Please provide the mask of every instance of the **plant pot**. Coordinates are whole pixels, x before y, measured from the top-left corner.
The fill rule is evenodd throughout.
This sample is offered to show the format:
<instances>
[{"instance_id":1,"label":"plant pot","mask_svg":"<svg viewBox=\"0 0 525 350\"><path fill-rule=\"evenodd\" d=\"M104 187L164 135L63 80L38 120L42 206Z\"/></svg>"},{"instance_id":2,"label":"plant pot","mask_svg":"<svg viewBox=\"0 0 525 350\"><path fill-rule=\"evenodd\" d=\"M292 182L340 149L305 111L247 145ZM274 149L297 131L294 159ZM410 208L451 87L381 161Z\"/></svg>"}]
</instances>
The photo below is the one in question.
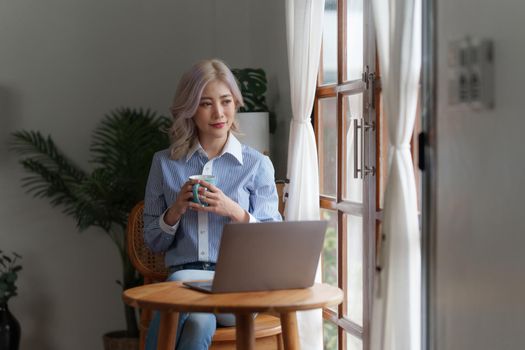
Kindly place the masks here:
<instances>
[{"instance_id":1,"label":"plant pot","mask_svg":"<svg viewBox=\"0 0 525 350\"><path fill-rule=\"evenodd\" d=\"M130 336L128 334L126 331L115 331L104 334L103 336L104 350L139 350L139 338Z\"/></svg>"},{"instance_id":2,"label":"plant pot","mask_svg":"<svg viewBox=\"0 0 525 350\"><path fill-rule=\"evenodd\" d=\"M236 119L239 125L241 133L238 138L240 142L245 144L253 148L266 155L269 155L270 147L269 117L269 112L240 112L236 114Z\"/></svg>"},{"instance_id":3,"label":"plant pot","mask_svg":"<svg viewBox=\"0 0 525 350\"><path fill-rule=\"evenodd\" d=\"M0 304L0 349L5 350L18 350L19 346L21 331L19 322L16 319L10 312L6 302Z\"/></svg>"}]
</instances>

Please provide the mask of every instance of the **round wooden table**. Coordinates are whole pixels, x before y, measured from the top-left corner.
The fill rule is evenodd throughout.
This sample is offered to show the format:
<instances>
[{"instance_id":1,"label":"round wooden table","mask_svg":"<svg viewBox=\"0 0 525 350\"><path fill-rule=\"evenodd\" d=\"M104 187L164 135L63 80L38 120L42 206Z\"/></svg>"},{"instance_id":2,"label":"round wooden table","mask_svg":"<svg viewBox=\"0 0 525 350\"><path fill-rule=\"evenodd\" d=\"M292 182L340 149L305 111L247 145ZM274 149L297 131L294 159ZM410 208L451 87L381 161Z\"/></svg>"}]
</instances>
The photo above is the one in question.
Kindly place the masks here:
<instances>
[{"instance_id":1,"label":"round wooden table","mask_svg":"<svg viewBox=\"0 0 525 350\"><path fill-rule=\"evenodd\" d=\"M178 312L234 313L236 317L236 349L249 350L254 349L254 313L267 312L274 312L280 314L284 349L289 350L299 350L299 346L296 311L315 309L340 304L343 300L343 293L341 289L325 284L314 284L311 288L255 292L209 294L193 290L183 286L181 282L163 282L136 287L124 291L123 296L124 302L134 307L161 311L161 319L157 349L164 350L173 350L175 346L176 329L178 322Z\"/></svg>"}]
</instances>

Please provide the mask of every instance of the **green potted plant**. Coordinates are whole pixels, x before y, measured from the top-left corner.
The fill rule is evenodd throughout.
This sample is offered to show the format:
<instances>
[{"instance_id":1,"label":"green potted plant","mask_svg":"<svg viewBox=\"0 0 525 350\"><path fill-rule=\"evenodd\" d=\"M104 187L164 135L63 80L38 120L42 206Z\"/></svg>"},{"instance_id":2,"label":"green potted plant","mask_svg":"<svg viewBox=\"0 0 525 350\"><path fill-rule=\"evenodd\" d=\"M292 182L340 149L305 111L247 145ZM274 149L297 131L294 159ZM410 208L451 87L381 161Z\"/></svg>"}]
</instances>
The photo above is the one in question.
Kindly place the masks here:
<instances>
[{"instance_id":1,"label":"green potted plant","mask_svg":"<svg viewBox=\"0 0 525 350\"><path fill-rule=\"evenodd\" d=\"M153 153L169 146L169 138L166 131L170 124L170 120L149 111L126 108L119 108L109 113L94 130L90 147L91 159L94 169L88 172L78 167L59 150L50 136L44 137L39 131L17 131L12 134L11 149L21 155L20 163L30 175L22 180L23 186L35 197L47 198L52 206L61 207L66 215L73 216L80 232L90 227L99 227L105 232L118 249L122 264L122 280L118 282L124 290L141 283L139 277L132 265L127 254L125 231L129 212L136 203L143 199L145 187ZM114 332L103 337L107 345L114 338L132 339L121 342L134 342L139 335L135 311L128 306L124 306L126 323L126 331Z\"/></svg>"},{"instance_id":2,"label":"green potted plant","mask_svg":"<svg viewBox=\"0 0 525 350\"><path fill-rule=\"evenodd\" d=\"M264 70L260 68L244 68L242 69L236 68L231 70L238 82L244 102L244 107L240 108L237 118L243 135L239 136L242 141L264 153L269 153L269 133L273 133L276 127L275 115L269 109L266 101L267 83L266 74Z\"/></svg>"},{"instance_id":3,"label":"green potted plant","mask_svg":"<svg viewBox=\"0 0 525 350\"><path fill-rule=\"evenodd\" d=\"M17 290L16 281L18 277L18 272L23 268L18 262L21 256L13 252L11 255L7 254L0 250L0 349L11 350L18 350L20 339L20 325L16 318L11 313L8 307L8 302L10 298L17 295Z\"/></svg>"}]
</instances>

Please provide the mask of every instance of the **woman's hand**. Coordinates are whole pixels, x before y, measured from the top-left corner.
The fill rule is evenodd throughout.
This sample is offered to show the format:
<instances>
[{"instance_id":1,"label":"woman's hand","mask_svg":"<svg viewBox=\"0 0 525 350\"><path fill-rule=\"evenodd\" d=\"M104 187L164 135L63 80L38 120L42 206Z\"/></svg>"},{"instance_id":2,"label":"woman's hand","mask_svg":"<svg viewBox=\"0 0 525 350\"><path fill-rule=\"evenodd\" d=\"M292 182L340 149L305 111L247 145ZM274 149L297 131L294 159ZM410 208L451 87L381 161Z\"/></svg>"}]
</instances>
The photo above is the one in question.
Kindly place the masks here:
<instances>
[{"instance_id":1,"label":"woman's hand","mask_svg":"<svg viewBox=\"0 0 525 350\"><path fill-rule=\"evenodd\" d=\"M175 225L186 211L190 205L193 194L192 187L193 189L193 181L189 180L182 186L177 197L175 202L173 203L164 216L164 222L171 226Z\"/></svg>"},{"instance_id":2,"label":"woman's hand","mask_svg":"<svg viewBox=\"0 0 525 350\"><path fill-rule=\"evenodd\" d=\"M190 202L189 205L192 210L210 212L223 216L228 217L235 222L249 222L249 214L237 203L224 194L219 188L212 184L201 180L191 180L195 183L199 183L201 185L199 188L199 200L203 203L207 203L209 206L204 206L196 203Z\"/></svg>"}]
</instances>

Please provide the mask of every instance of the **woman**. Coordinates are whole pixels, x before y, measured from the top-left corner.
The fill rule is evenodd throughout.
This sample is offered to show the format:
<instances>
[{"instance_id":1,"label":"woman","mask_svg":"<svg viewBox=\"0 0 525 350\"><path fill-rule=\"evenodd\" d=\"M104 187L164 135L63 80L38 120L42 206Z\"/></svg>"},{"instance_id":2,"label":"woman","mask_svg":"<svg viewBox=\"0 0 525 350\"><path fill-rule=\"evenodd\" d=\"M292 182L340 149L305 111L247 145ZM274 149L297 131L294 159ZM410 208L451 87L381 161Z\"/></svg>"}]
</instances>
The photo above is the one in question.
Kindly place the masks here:
<instances>
[{"instance_id":1,"label":"woman","mask_svg":"<svg viewBox=\"0 0 525 350\"><path fill-rule=\"evenodd\" d=\"M222 228L226 222L280 221L281 217L278 211L278 197L275 186L273 166L269 158L249 147L240 143L234 135L238 130L235 118L236 111L243 103L241 94L232 73L222 61L214 59L199 62L183 75L176 92L172 108L173 124L170 130L172 142L171 147L154 155L145 194L144 231L146 244L155 252L165 252L165 262L170 271L169 280L212 279L219 246ZM177 350L208 349L217 324L234 325L233 315L194 314L180 314L177 336ZM157 314L151 323L146 342L146 349L155 349L159 318ZM199 180L188 180L191 175L215 175L216 185ZM200 205L193 202L193 186L197 181L200 185L199 192Z\"/></svg>"}]
</instances>

